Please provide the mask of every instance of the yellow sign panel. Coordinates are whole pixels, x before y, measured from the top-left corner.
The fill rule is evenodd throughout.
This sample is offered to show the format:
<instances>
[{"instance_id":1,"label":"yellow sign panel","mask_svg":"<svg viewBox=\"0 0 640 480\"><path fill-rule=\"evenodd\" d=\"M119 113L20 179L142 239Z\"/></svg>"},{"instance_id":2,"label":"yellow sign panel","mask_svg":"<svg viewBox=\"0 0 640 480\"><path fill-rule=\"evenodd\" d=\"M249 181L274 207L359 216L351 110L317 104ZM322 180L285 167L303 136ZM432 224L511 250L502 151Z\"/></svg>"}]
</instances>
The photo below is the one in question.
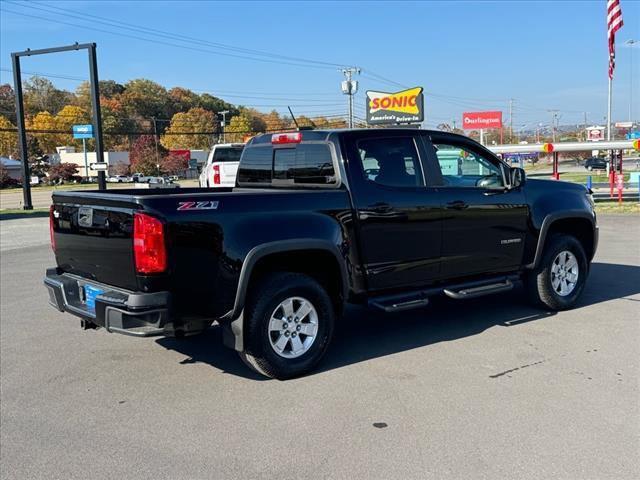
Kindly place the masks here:
<instances>
[{"instance_id":1,"label":"yellow sign panel","mask_svg":"<svg viewBox=\"0 0 640 480\"><path fill-rule=\"evenodd\" d=\"M394 93L373 91L367 91L367 119L368 123L406 123L419 122L424 119L422 86L413 88Z\"/></svg>"}]
</instances>

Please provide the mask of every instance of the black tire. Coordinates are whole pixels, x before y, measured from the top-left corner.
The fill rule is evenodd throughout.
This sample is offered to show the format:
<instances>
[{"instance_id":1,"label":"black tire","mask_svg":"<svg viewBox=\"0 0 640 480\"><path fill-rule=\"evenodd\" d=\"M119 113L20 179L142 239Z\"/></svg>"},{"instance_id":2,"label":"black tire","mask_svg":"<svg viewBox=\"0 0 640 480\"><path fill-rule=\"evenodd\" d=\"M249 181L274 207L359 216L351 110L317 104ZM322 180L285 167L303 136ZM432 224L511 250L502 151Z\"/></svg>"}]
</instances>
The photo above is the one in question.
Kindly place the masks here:
<instances>
[{"instance_id":1,"label":"black tire","mask_svg":"<svg viewBox=\"0 0 640 480\"><path fill-rule=\"evenodd\" d=\"M580 296L584 288L589 269L589 262L582 246L575 237L564 234L553 234L546 242L540 264L528 274L525 280L525 286L529 299L534 305L557 311L564 310L572 308ZM578 278L572 291L568 294L563 296L554 289L552 282L552 265L562 251L568 251L573 254L578 264Z\"/></svg>"},{"instance_id":2,"label":"black tire","mask_svg":"<svg viewBox=\"0 0 640 480\"><path fill-rule=\"evenodd\" d=\"M255 293L248 299L244 312L244 332L245 352L238 352L243 361L255 371L268 377L282 380L300 376L312 370L325 354L333 334L335 315L331 299L323 287L311 277L297 273L283 272L268 275L255 288ZM318 319L318 329L315 339L306 352L297 358L284 358L275 351L270 342L269 323L272 314L281 303L290 297L301 297L309 301L315 309Z\"/></svg>"}]
</instances>

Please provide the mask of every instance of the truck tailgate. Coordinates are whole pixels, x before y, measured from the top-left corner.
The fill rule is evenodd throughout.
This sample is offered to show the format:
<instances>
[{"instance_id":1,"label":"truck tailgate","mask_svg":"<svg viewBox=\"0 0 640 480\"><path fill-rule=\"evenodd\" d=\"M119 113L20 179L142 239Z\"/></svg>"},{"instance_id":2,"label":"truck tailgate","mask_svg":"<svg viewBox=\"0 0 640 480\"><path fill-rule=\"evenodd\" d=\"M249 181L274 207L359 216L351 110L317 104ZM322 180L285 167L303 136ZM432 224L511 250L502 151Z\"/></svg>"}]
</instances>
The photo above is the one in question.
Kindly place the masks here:
<instances>
[{"instance_id":1,"label":"truck tailgate","mask_svg":"<svg viewBox=\"0 0 640 480\"><path fill-rule=\"evenodd\" d=\"M131 290L137 290L137 280L135 270L133 252L133 213L139 206L134 203L118 200L111 200L88 196L84 192L75 198L71 192L53 195L53 224L55 243L55 253L59 269L64 272L71 273L100 282Z\"/></svg>"}]
</instances>

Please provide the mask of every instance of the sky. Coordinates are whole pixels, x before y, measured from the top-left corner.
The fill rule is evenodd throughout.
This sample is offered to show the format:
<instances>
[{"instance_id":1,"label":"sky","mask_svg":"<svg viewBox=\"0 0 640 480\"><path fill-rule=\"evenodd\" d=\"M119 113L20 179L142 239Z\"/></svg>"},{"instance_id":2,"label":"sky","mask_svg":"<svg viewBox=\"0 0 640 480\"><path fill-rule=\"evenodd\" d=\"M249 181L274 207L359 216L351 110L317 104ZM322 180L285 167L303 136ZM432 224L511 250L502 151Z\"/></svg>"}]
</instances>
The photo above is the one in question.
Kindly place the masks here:
<instances>
[{"instance_id":1,"label":"sky","mask_svg":"<svg viewBox=\"0 0 640 480\"><path fill-rule=\"evenodd\" d=\"M24 2L0 0L0 83L12 83L10 52L88 42L97 42L100 78L124 82L137 78L149 78L167 87L180 86L215 95L231 102L267 111L274 109L284 112L289 104L297 115L340 115L346 112L347 97L340 93L341 66L360 67L359 90L355 98L357 117L364 118L365 90L398 91L405 87L422 86L425 92L426 126L460 123L463 111L502 110L508 123L511 98L514 130L552 122L550 110L559 110L560 124L583 124L586 111L589 124L602 124L606 115L607 79L606 0L568 1L283 2L91 1ZM621 0L625 26L618 32L613 111L613 121L628 121L630 104L635 119L640 119L640 42L631 47L624 44L628 39L640 40L640 1ZM73 52L22 59L24 78L31 72L46 73L58 87L72 90L89 75L85 53Z\"/></svg>"}]
</instances>

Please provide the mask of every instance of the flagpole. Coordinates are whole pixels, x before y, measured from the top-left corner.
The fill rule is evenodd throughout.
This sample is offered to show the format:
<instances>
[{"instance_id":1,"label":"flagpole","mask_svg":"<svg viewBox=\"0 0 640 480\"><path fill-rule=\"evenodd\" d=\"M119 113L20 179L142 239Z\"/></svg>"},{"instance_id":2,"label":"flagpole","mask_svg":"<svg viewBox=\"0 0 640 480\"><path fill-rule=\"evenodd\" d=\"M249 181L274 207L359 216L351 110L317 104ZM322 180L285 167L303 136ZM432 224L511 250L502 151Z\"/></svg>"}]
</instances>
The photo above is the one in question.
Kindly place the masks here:
<instances>
[{"instance_id":1,"label":"flagpole","mask_svg":"<svg viewBox=\"0 0 640 480\"><path fill-rule=\"evenodd\" d=\"M608 98L607 121L607 141L611 141L612 140L611 135L611 119L612 97L612 79L610 74L608 84Z\"/></svg>"},{"instance_id":2,"label":"flagpole","mask_svg":"<svg viewBox=\"0 0 640 480\"><path fill-rule=\"evenodd\" d=\"M608 77L608 96L607 119L607 141L612 141L611 122L612 95L612 77L611 73ZM609 150L609 161L607 165L608 167L610 190L610 195L612 199L613 195L614 175L615 169L613 161L613 150Z\"/></svg>"}]
</instances>

